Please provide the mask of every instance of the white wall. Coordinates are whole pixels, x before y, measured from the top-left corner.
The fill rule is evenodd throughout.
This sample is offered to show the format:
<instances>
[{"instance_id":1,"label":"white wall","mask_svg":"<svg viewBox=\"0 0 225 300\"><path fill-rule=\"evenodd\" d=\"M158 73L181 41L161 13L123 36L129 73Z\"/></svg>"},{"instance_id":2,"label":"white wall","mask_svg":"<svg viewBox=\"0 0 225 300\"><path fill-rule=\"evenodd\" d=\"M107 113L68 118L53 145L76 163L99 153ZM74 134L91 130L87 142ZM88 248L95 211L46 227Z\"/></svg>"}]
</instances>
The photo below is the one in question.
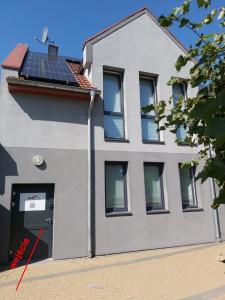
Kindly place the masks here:
<instances>
[{"instance_id":1,"label":"white wall","mask_svg":"<svg viewBox=\"0 0 225 300\"><path fill-rule=\"evenodd\" d=\"M141 129L140 107L139 86L139 72L144 72L158 75L158 82L157 89L158 99L168 100L172 93L172 87L167 85L167 83L171 76L176 76L184 78L188 76L190 64L179 73L175 69L174 65L179 55L184 54L182 51L160 27L156 25L148 15L144 14L111 34L93 44L92 83L101 90L103 89L103 66L109 66L124 69L124 93L125 117L127 133L127 137L130 142L129 144L115 143L108 143L104 142L104 133L103 126L96 128L96 149L103 150L109 150L111 149L121 151L147 151L157 151L171 153L181 152L182 153L193 153L197 151L188 147L181 147L174 144L175 139L174 135L168 132L163 133L166 145L148 145L142 144ZM103 123L103 117L102 113L103 109L101 101L95 106L95 117ZM189 96L194 95L195 91L189 88L188 93Z\"/></svg>"},{"instance_id":2,"label":"white wall","mask_svg":"<svg viewBox=\"0 0 225 300\"><path fill-rule=\"evenodd\" d=\"M2 95L0 99L0 109L1 113L0 124L0 142L6 147L48 148L61 149L87 149L87 116L89 100L67 99L60 97L53 97L38 95L14 93L9 93L6 78L8 76L17 76L17 72L8 70L3 70L2 91Z\"/></svg>"}]
</instances>

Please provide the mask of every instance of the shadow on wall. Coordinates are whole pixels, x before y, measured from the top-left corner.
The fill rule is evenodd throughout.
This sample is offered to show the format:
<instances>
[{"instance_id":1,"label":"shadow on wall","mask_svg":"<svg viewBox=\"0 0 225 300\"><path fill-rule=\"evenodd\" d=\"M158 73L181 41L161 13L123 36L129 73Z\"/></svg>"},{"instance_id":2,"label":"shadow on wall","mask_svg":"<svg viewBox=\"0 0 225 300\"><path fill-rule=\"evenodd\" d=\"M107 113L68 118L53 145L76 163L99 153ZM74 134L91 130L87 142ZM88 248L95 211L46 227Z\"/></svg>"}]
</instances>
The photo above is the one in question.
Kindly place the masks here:
<instances>
[{"instance_id":1,"label":"shadow on wall","mask_svg":"<svg viewBox=\"0 0 225 300\"><path fill-rule=\"evenodd\" d=\"M0 198L0 250L1 264L7 262L8 258L9 245L10 227L10 213L9 209L4 206L3 207L2 198ZM4 148L1 144L0 146L0 196L4 195L5 191L5 180L6 176L18 176L17 165L13 158L10 155ZM8 204L9 206L9 202L8 199L6 199ZM10 197L10 195L7 196Z\"/></svg>"},{"instance_id":2,"label":"shadow on wall","mask_svg":"<svg viewBox=\"0 0 225 300\"><path fill-rule=\"evenodd\" d=\"M12 93L14 99L22 109L32 120L36 120L51 121L68 123L77 124L87 124L87 118L89 103L89 101L85 100L68 99L57 97L56 98L44 96L33 95L14 93ZM99 121L94 123L97 126L103 126Z\"/></svg>"},{"instance_id":3,"label":"shadow on wall","mask_svg":"<svg viewBox=\"0 0 225 300\"><path fill-rule=\"evenodd\" d=\"M6 265L8 262L9 245L10 227L10 213L9 209L5 208L0 202L0 228L1 226L0 235L0 259L1 257L0 269L1 271L2 265Z\"/></svg>"},{"instance_id":4,"label":"shadow on wall","mask_svg":"<svg viewBox=\"0 0 225 300\"><path fill-rule=\"evenodd\" d=\"M5 192L5 177L8 176L18 176L17 165L13 158L10 155L1 144L0 146L0 195L3 195ZM1 216L0 219L1 221Z\"/></svg>"},{"instance_id":5,"label":"shadow on wall","mask_svg":"<svg viewBox=\"0 0 225 300\"><path fill-rule=\"evenodd\" d=\"M103 100L101 96L99 96L95 102L94 107L93 105L92 116L92 125L95 126L102 127L103 131L104 129L104 107Z\"/></svg>"}]
</instances>

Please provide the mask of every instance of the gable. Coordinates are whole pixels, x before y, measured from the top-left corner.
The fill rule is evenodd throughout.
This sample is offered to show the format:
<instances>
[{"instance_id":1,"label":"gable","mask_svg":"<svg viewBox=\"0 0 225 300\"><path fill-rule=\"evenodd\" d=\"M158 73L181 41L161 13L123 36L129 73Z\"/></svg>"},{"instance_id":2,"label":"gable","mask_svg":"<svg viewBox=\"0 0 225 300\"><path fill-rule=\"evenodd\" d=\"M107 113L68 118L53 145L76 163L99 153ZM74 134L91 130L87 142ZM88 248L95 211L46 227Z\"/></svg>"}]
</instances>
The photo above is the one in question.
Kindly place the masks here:
<instances>
[{"instance_id":1,"label":"gable","mask_svg":"<svg viewBox=\"0 0 225 300\"><path fill-rule=\"evenodd\" d=\"M146 8L143 8L115 24L104 30L85 41L84 46L84 61L86 61L92 63L92 46L102 40L110 36L110 35L114 35L117 31L123 30L123 29L139 19L145 17L146 21L146 26L151 26L157 30L158 34L162 38L170 40L175 45L181 50L181 53L186 54L187 52L186 48L178 41L176 37L165 28L161 26L160 25L155 16ZM134 39L137 39L137 36L133 36ZM147 24L147 19L149 19L149 24Z\"/></svg>"}]
</instances>

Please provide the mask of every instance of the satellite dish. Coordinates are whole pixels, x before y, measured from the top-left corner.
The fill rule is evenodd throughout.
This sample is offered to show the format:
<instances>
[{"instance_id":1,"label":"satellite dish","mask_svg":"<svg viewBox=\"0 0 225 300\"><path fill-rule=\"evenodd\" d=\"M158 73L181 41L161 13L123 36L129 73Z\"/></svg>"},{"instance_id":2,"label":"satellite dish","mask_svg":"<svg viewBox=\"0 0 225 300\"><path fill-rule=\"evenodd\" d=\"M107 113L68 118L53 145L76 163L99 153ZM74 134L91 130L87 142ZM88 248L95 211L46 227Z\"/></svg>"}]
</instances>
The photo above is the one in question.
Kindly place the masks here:
<instances>
[{"instance_id":1,"label":"satellite dish","mask_svg":"<svg viewBox=\"0 0 225 300\"><path fill-rule=\"evenodd\" d=\"M50 41L48 34L48 27L44 27L42 31L42 35L41 39L37 38L36 36L35 39L36 40L40 42L40 43L44 44L48 43L49 44L54 45L54 42L52 41Z\"/></svg>"},{"instance_id":2,"label":"satellite dish","mask_svg":"<svg viewBox=\"0 0 225 300\"><path fill-rule=\"evenodd\" d=\"M48 27L44 27L46 28L43 28L41 41L44 45L48 40Z\"/></svg>"}]
</instances>

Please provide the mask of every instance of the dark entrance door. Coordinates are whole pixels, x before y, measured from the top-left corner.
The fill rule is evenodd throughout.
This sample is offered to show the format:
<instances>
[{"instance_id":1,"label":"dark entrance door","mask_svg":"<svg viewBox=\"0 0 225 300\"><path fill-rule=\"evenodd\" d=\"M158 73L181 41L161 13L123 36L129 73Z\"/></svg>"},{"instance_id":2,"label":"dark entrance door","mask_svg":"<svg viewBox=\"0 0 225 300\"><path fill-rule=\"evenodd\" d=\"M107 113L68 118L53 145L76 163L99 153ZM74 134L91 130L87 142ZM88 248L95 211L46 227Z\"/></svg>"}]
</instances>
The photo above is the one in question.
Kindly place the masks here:
<instances>
[{"instance_id":1,"label":"dark entrance door","mask_svg":"<svg viewBox=\"0 0 225 300\"><path fill-rule=\"evenodd\" d=\"M28 258L36 241L40 228L45 229L38 244L34 254L33 259L44 259L52 256L52 245L53 223L53 212L54 190L54 184L14 184L12 187L11 214L11 230L10 253L10 258L12 259L16 251L20 247L20 243L27 237L30 241L29 245L24 254L23 258Z\"/></svg>"}]
</instances>

